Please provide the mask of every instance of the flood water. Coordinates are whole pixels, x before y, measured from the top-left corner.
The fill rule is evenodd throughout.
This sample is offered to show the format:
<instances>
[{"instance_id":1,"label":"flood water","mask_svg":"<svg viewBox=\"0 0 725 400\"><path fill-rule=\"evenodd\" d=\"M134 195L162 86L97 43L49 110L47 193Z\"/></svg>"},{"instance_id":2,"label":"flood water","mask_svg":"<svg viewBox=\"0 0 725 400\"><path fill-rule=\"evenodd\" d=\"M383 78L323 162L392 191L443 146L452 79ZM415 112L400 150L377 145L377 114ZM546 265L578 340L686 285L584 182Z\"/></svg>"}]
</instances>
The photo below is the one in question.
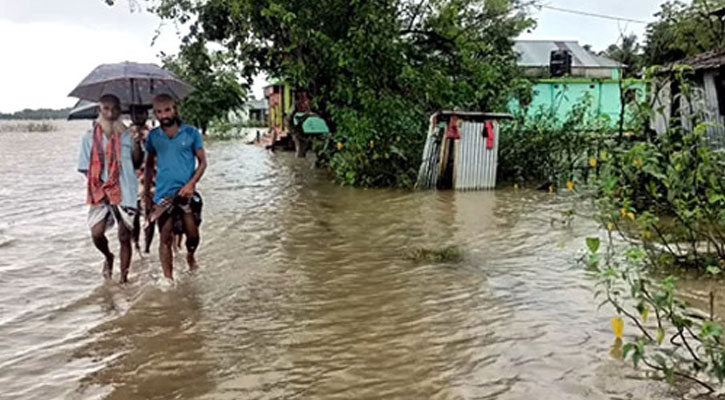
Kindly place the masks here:
<instances>
[{"instance_id":1,"label":"flood water","mask_svg":"<svg viewBox=\"0 0 725 400\"><path fill-rule=\"evenodd\" d=\"M597 310L591 278L574 261L585 237L597 231L595 223L578 216L569 227L551 220L562 219L561 210L573 206L586 215L585 207L565 195L507 190L468 193L367 190L339 187L308 162L235 141L206 143L210 166L199 188L205 201L199 274L187 275L182 257L177 260L178 286L164 290L156 283L161 271L156 254L134 258L129 286L102 282L101 257L92 245L86 226L85 183L76 166L80 136L89 123L59 123L61 131L50 133L0 133L0 399L19 399L658 399L679 398L677 392L608 356L613 337L609 325L612 310ZM412 260L408 254L418 248L438 248L456 245L464 254L461 262L435 263Z\"/></svg>"}]
</instances>

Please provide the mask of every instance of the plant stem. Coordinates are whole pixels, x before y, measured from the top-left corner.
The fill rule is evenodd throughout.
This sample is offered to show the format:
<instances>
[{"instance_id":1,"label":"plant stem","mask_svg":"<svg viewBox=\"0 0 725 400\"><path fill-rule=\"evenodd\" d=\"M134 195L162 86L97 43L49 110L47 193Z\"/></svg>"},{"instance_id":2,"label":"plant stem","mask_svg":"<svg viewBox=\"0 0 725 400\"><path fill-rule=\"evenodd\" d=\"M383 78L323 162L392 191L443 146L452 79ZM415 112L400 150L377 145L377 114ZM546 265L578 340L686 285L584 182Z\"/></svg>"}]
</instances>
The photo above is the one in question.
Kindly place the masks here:
<instances>
[{"instance_id":1,"label":"plant stem","mask_svg":"<svg viewBox=\"0 0 725 400\"><path fill-rule=\"evenodd\" d=\"M711 386L703 381L693 376L677 371L673 371L673 374L679 377L687 379L692 381L702 386L708 390L708 393L712 393L716 390ZM644 364L653 369L661 372L665 372L665 369L661 367L652 364L643 358L642 360Z\"/></svg>"}]
</instances>

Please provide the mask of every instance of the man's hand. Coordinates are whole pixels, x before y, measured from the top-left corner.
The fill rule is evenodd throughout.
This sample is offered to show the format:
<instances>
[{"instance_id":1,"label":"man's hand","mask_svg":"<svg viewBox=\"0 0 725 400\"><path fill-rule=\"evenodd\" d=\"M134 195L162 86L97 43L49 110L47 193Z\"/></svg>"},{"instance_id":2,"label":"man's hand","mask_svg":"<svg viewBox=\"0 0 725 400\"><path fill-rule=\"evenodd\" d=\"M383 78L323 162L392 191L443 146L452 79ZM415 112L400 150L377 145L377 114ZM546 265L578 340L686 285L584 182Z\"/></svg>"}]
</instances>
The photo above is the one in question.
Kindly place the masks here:
<instances>
[{"instance_id":1,"label":"man's hand","mask_svg":"<svg viewBox=\"0 0 725 400\"><path fill-rule=\"evenodd\" d=\"M195 189L195 184L192 182L188 183L182 187L178 194L180 196L186 198L190 198L193 196Z\"/></svg>"},{"instance_id":2,"label":"man's hand","mask_svg":"<svg viewBox=\"0 0 725 400\"><path fill-rule=\"evenodd\" d=\"M138 143L142 142L145 138L148 131L145 126L142 126L132 125L131 130L132 135L134 140Z\"/></svg>"}]
</instances>

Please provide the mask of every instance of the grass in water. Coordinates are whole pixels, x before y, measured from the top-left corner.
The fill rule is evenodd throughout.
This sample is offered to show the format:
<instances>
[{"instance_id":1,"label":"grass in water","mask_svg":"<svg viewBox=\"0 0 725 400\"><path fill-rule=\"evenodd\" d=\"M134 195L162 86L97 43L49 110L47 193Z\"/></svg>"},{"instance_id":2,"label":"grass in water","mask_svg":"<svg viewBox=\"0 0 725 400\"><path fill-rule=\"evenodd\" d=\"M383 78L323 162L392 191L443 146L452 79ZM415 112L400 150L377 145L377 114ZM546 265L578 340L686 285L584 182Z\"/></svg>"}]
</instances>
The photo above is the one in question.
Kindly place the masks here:
<instances>
[{"instance_id":1,"label":"grass in water","mask_svg":"<svg viewBox=\"0 0 725 400\"><path fill-rule=\"evenodd\" d=\"M29 122L27 123L22 123L0 124L0 132L52 132L57 130L57 126L52 123L48 122Z\"/></svg>"},{"instance_id":2,"label":"grass in water","mask_svg":"<svg viewBox=\"0 0 725 400\"><path fill-rule=\"evenodd\" d=\"M440 262L460 262L463 258L463 251L454 246L447 246L449 247L437 248L418 248L409 253L408 259L409 258L415 261Z\"/></svg>"}]
</instances>

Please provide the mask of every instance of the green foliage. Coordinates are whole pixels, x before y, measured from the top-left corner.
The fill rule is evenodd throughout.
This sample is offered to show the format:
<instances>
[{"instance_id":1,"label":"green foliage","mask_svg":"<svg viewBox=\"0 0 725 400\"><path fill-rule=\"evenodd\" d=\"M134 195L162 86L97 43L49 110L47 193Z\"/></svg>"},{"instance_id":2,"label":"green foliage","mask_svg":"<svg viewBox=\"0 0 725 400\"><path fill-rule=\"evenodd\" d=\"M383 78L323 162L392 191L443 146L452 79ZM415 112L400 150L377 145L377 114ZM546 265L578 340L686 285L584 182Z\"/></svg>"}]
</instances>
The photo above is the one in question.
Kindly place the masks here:
<instances>
[{"instance_id":1,"label":"green foliage","mask_svg":"<svg viewBox=\"0 0 725 400\"><path fill-rule=\"evenodd\" d=\"M605 298L601 305L610 304L618 314L635 326L638 335L622 346L622 359L630 359L635 367L643 364L647 367L661 372L670 383L674 383L676 377L694 381L712 393L714 383L721 383L725 377L725 346L722 342L723 327L711 317L707 319L690 309L676 297L675 277L669 276L657 282L652 282L648 277L648 272L655 266L642 247L634 246L619 254L610 237L605 252L593 244L599 239L587 238L586 268L597 280L596 297ZM651 315L654 321L648 321Z\"/></svg>"},{"instance_id":2,"label":"green foliage","mask_svg":"<svg viewBox=\"0 0 725 400\"><path fill-rule=\"evenodd\" d=\"M549 110L538 110L533 113L525 108L515 115L514 121L503 123L500 138L498 176L500 181L522 181L547 182L555 186L563 184L565 181L586 180L591 171L590 158L597 157L606 140L613 136L606 117L595 117L589 113L591 98L586 97L576 103L563 121L556 118L556 106Z\"/></svg>"},{"instance_id":3,"label":"green foliage","mask_svg":"<svg viewBox=\"0 0 725 400\"><path fill-rule=\"evenodd\" d=\"M725 20L709 14L713 11L725 7L725 0L694 0L690 2L685 2L678 0L671 0L661 5L660 11L656 14L657 20L647 26L645 52L645 60L647 65L662 65L706 51L719 49L725 46Z\"/></svg>"},{"instance_id":4,"label":"green foliage","mask_svg":"<svg viewBox=\"0 0 725 400\"><path fill-rule=\"evenodd\" d=\"M619 315L636 326L639 336L622 347L623 358L661 372L669 382L682 378L698 383L712 392L713 384L725 378L725 347L722 342L723 327L714 319L714 292L710 292L710 318L688 308L678 299L675 279L672 275L655 282L648 274L653 270L669 266L698 266L711 277L718 276L725 261L725 190L722 183L725 154L712 149L706 134L707 126L699 121L697 113L689 114L682 109L676 114L667 130L659 134L650 131L648 121L663 109L654 109L654 99L647 98L637 104L638 129L627 135L619 135L603 142L597 163L598 173L590 182L591 193L596 197L597 217L608 230L608 245L603 252L596 238L588 238L586 242L588 252L582 260L597 279L597 297L605 297L601 305L610 304ZM653 93L658 93L659 84L670 83L680 88L679 103L689 104L692 92L685 68L676 68L673 75L674 81L662 82L662 77L652 80ZM613 233L617 233L626 241L635 245L621 252L613 243ZM654 323L647 323L648 315L654 315Z\"/></svg>"},{"instance_id":5,"label":"green foliage","mask_svg":"<svg viewBox=\"0 0 725 400\"><path fill-rule=\"evenodd\" d=\"M725 162L725 153L711 149L707 134L707 125L699 121L697 114L683 115L675 119L667 131L660 134L645 131L611 142L607 148L608 159L600 161L598 178L592 182L596 193L600 219L603 224L612 226L625 236L639 240L652 258L682 265L692 265L703 268L725 259L725 187L723 183L723 166ZM682 90L679 101L690 102L688 84L685 75L677 75L674 80ZM642 118L647 118L660 110L652 110L652 100L641 103Z\"/></svg>"},{"instance_id":6,"label":"green foliage","mask_svg":"<svg viewBox=\"0 0 725 400\"><path fill-rule=\"evenodd\" d=\"M502 111L510 91L517 83L518 73L511 40L534 23L527 15L524 0L453 0L439 1L383 0L366 2L335 0L212 0L200 2L161 0L155 9L160 16L181 21L194 21L188 41L213 41L225 46L231 56L243 64L242 73L248 79L263 71L286 82L298 92L306 92L312 101L312 109L328 122L335 135L329 142L343 144L342 151L333 154L338 146L319 146L321 164L329 167L341 182L358 185L383 185L412 186L421 155L428 113L442 109L458 108L471 110Z\"/></svg>"},{"instance_id":7,"label":"green foliage","mask_svg":"<svg viewBox=\"0 0 725 400\"><path fill-rule=\"evenodd\" d=\"M421 133L426 131L426 120L420 117L422 113L413 102L398 96L375 97L371 92L368 101L359 109L349 107L333 108L332 115L337 124L337 133L334 138L334 144L320 151L323 157L329 160L329 165L339 181L345 184L363 186L381 186L412 187L419 166L424 137Z\"/></svg>"},{"instance_id":8,"label":"green foliage","mask_svg":"<svg viewBox=\"0 0 725 400\"><path fill-rule=\"evenodd\" d=\"M602 54L603 55L624 65L623 73L624 77L630 77L640 72L643 66L643 58L641 46L637 41L637 36L632 33L631 35L623 36L620 43L610 45Z\"/></svg>"},{"instance_id":9,"label":"green foliage","mask_svg":"<svg viewBox=\"0 0 725 400\"><path fill-rule=\"evenodd\" d=\"M181 104L181 113L184 119L196 126L205 134L211 122L215 120L226 120L229 113L242 107L246 97L246 89L241 83L236 68L229 58L221 53L210 52L204 40L183 44L177 56L164 56L163 61L164 66L178 75L192 85L195 89Z\"/></svg>"}]
</instances>

